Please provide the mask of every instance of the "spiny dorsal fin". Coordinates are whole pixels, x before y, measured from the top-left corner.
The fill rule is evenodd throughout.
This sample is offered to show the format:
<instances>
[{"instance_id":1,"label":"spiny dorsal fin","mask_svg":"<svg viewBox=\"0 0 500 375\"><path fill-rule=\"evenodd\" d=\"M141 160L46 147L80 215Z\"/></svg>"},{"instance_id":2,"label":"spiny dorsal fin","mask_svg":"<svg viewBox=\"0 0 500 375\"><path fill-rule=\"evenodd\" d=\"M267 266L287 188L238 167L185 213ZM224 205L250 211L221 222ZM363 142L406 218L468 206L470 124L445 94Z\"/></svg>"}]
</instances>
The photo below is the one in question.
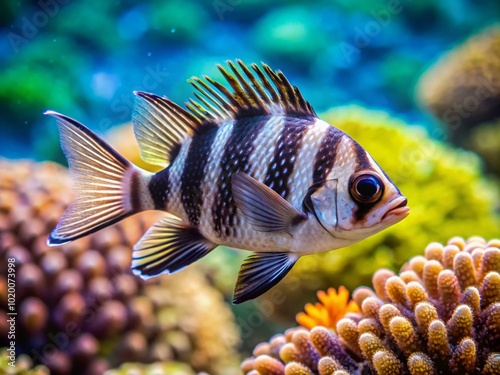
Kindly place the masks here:
<instances>
[{"instance_id":1,"label":"spiny dorsal fin","mask_svg":"<svg viewBox=\"0 0 500 375\"><path fill-rule=\"evenodd\" d=\"M202 79L195 76L188 81L196 88L194 94L198 101L191 99L186 105L187 111L167 98L143 92L135 92L136 98L133 117L134 132L140 147L141 157L146 161L155 165L166 166L173 160L183 141L189 137L213 126L217 126L225 122L245 117L279 115L283 115L317 117L311 105L305 100L297 87L292 86L281 71L275 71L262 62L262 70L257 64L245 65L240 59L235 62L227 61L230 71L220 65L217 66L233 91L207 76Z\"/></svg>"},{"instance_id":2,"label":"spiny dorsal fin","mask_svg":"<svg viewBox=\"0 0 500 375\"><path fill-rule=\"evenodd\" d=\"M305 100L297 87L292 86L281 71L274 71L266 64L262 62L262 69L255 63L249 67L240 60L235 62L227 61L230 71L220 65L216 65L233 90L232 92L206 75L203 80L195 76L189 80L196 90L194 94L199 101L190 100L185 106L202 122L219 123L232 119L236 119L244 117L263 116L276 114L281 115L306 116L317 117L310 103Z\"/></svg>"}]
</instances>

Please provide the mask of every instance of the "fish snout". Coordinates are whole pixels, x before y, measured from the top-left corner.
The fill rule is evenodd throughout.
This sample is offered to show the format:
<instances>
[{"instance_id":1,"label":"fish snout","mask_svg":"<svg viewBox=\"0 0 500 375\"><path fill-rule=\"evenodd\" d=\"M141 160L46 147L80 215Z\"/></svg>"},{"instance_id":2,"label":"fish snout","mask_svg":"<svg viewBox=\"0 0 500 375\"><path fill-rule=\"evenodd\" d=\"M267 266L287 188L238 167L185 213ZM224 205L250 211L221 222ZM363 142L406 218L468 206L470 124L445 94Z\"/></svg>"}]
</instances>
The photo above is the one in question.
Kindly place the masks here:
<instances>
[{"instance_id":1,"label":"fish snout","mask_svg":"<svg viewBox=\"0 0 500 375\"><path fill-rule=\"evenodd\" d=\"M410 209L407 204L408 202L407 198L403 196L399 196L391 202L387 211L382 217L382 222L390 221L395 223L407 217L410 213Z\"/></svg>"}]
</instances>

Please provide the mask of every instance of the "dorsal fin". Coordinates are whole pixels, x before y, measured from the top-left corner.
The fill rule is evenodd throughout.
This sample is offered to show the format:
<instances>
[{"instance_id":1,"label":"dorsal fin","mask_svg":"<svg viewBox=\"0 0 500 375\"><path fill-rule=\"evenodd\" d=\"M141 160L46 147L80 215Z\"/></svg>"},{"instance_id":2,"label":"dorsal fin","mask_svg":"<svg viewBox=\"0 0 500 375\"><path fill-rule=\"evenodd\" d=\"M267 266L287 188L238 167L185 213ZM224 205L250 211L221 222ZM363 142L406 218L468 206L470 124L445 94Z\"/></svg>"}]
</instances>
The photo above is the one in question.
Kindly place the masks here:
<instances>
[{"instance_id":1,"label":"dorsal fin","mask_svg":"<svg viewBox=\"0 0 500 375\"><path fill-rule=\"evenodd\" d=\"M133 92L136 96L132 121L135 136L139 144L141 156L143 160L154 165L165 166L175 157L183 140L193 135L201 121L192 114L165 97L163 98L153 94L142 92Z\"/></svg>"},{"instance_id":2,"label":"dorsal fin","mask_svg":"<svg viewBox=\"0 0 500 375\"><path fill-rule=\"evenodd\" d=\"M194 76L188 81L196 88L194 94L199 101L190 100L185 106L202 122L221 123L228 120L254 116L283 115L317 117L310 103L305 100L297 87L292 86L281 71L274 71L266 64L262 62L262 70L255 62L248 67L240 59L235 62L227 61L230 71L220 65L216 65L233 90L232 92L206 75L203 79Z\"/></svg>"},{"instance_id":3,"label":"dorsal fin","mask_svg":"<svg viewBox=\"0 0 500 375\"><path fill-rule=\"evenodd\" d=\"M133 116L134 132L140 147L142 158L149 163L166 167L175 156L184 140L193 135L213 126L217 126L227 121L255 116L285 115L307 117L317 117L310 103L305 100L297 87L292 86L281 71L275 71L262 62L262 69L257 64L245 65L240 59L235 62L227 61L230 71L220 65L216 65L232 89L232 91L208 76L202 78L192 77L189 81L195 89L194 94L198 101L191 99L186 103L187 111L167 98L143 92L134 92L137 97Z\"/></svg>"}]
</instances>

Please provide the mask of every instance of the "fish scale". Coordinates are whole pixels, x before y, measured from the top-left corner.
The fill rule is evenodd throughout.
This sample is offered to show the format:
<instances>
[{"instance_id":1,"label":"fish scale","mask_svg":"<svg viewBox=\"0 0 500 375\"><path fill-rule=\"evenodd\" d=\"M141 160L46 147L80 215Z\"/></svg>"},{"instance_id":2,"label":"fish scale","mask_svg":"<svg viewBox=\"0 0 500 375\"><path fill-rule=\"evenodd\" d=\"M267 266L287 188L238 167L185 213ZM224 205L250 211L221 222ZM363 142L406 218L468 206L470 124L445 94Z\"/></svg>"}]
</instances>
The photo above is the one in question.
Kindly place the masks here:
<instances>
[{"instance_id":1,"label":"fish scale","mask_svg":"<svg viewBox=\"0 0 500 375\"><path fill-rule=\"evenodd\" d=\"M254 150L254 140L258 134L268 121L268 118L263 117L256 120L248 119L239 119L234 122L231 134L224 147L224 151L220 160L220 174L217 180L218 189L214 197L214 201L212 209L214 228L218 236L223 239L234 236L232 230L236 222L236 206L232 196L231 181L231 177L234 173L241 172L247 173L250 169L249 158Z\"/></svg>"},{"instance_id":2,"label":"fish scale","mask_svg":"<svg viewBox=\"0 0 500 375\"><path fill-rule=\"evenodd\" d=\"M303 203L303 200L309 188L313 183L313 176L315 171L314 166L317 166L318 155L319 149L328 130L332 127L326 123L316 119L314 125L314 126L309 127L303 138L302 146L298 151L293 172L290 177L290 184L292 187L289 199L290 203L296 207L301 207ZM310 160L315 160L314 165Z\"/></svg>"},{"instance_id":3,"label":"fish scale","mask_svg":"<svg viewBox=\"0 0 500 375\"><path fill-rule=\"evenodd\" d=\"M133 248L132 271L142 278L174 273L203 257L220 245L255 252L243 262L238 275L233 302L240 303L259 296L285 277L300 257L348 246L399 222L409 214L406 199L366 151L346 134L319 119L297 87L291 85L282 72L273 70L267 65L248 64L228 61L228 69L218 65L231 90L209 77L191 79L197 101L191 99L184 109L167 98L137 91L132 121L143 160L165 168L156 173L144 171L128 161L86 127L67 116L49 111L57 120L62 145L76 186L75 199L63 214L48 240L49 246L59 245L90 234L138 212L151 209L162 210L169 213L150 228Z\"/></svg>"},{"instance_id":4,"label":"fish scale","mask_svg":"<svg viewBox=\"0 0 500 375\"><path fill-rule=\"evenodd\" d=\"M282 197L286 199L289 193L290 189L288 180L293 171L296 160L296 156L302 145L302 138L307 129L315 124L314 119L307 118L303 119L284 117L280 135L274 147L274 154L272 159L269 163L264 183L276 192Z\"/></svg>"}]
</instances>

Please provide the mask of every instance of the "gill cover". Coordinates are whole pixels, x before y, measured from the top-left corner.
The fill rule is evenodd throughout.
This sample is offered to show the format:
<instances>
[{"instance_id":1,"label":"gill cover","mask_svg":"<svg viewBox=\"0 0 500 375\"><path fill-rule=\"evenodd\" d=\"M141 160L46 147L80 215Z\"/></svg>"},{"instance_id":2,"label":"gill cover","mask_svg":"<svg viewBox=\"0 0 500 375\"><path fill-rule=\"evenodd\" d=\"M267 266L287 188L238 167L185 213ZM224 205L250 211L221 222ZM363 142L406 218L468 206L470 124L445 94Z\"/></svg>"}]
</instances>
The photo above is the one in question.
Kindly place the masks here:
<instances>
[{"instance_id":1,"label":"gill cover","mask_svg":"<svg viewBox=\"0 0 500 375\"><path fill-rule=\"evenodd\" d=\"M337 205L337 188L338 180L326 180L326 182L310 196L311 203L316 217L319 222L328 232L333 233L336 228L338 220L337 214L338 210Z\"/></svg>"}]
</instances>

